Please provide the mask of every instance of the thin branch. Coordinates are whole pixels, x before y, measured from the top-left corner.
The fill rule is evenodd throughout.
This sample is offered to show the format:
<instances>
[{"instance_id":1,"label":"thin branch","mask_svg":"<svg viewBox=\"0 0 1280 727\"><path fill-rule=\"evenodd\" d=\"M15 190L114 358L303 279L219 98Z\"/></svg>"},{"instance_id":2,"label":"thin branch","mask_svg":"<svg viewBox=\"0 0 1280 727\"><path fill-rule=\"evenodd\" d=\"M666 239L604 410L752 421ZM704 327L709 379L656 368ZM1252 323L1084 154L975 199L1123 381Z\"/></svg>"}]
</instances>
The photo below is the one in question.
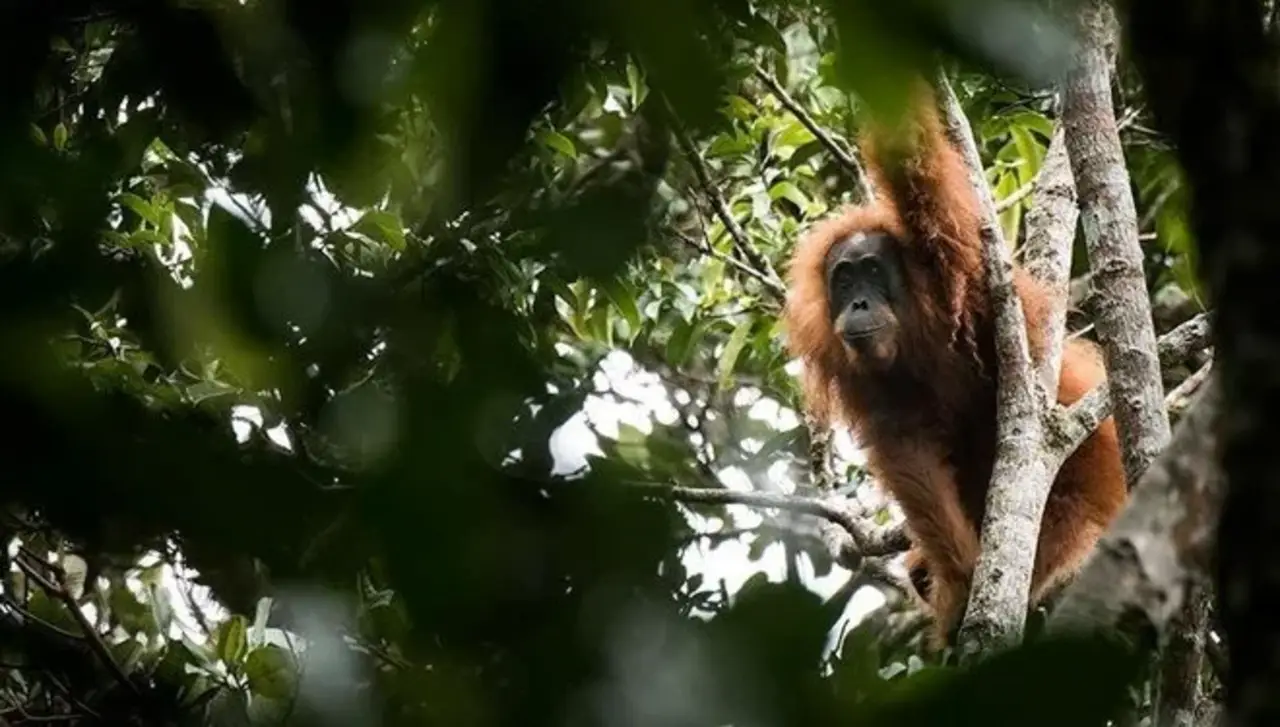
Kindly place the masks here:
<instances>
[{"instance_id":1,"label":"thin branch","mask_svg":"<svg viewBox=\"0 0 1280 727\"><path fill-rule=\"evenodd\" d=\"M1189 407L1195 394L1208 379L1212 369L1212 361L1209 361L1185 379L1165 397L1165 405L1171 419L1179 419Z\"/></svg>"},{"instance_id":2,"label":"thin branch","mask_svg":"<svg viewBox=\"0 0 1280 727\"><path fill-rule=\"evenodd\" d=\"M1181 365L1190 354L1208 347L1211 342L1211 327L1210 314L1206 312L1197 315L1181 324L1161 337L1157 343L1157 349L1163 369Z\"/></svg>"},{"instance_id":3,"label":"thin branch","mask_svg":"<svg viewBox=\"0 0 1280 727\"><path fill-rule=\"evenodd\" d=\"M680 240L700 253L721 261L741 272L759 281L774 300L780 303L786 300L786 286L776 278L771 278L765 273L731 256L717 251L709 244L700 243L690 236L676 229L672 229L672 233Z\"/></svg>"},{"instance_id":4,"label":"thin branch","mask_svg":"<svg viewBox=\"0 0 1280 727\"><path fill-rule=\"evenodd\" d=\"M1056 450L1055 455L1065 460L1097 427L1112 412L1108 382L1102 382L1069 408L1054 407L1049 428L1051 436L1058 437L1050 443ZM1201 348L1207 343L1208 335L1207 315L1203 314L1188 321L1158 339L1156 349L1160 351L1162 366L1166 369L1165 360L1181 362L1192 352ZM1201 377L1200 381L1193 381L1190 385L1185 381L1164 399L1166 410L1178 403L1174 395L1183 385L1196 388L1207 374L1207 365L1189 377L1188 381ZM1179 414L1187 407L1185 401L1169 414ZM1194 389L1187 389L1184 393L1189 393Z\"/></svg>"},{"instance_id":5,"label":"thin branch","mask_svg":"<svg viewBox=\"0 0 1280 727\"><path fill-rule=\"evenodd\" d=\"M705 162L697 150L692 140L684 130L676 126L675 135L693 169L698 182L736 248L746 259L749 264L778 285L784 285L767 259L752 245L748 236L733 216L724 197L714 183Z\"/></svg>"},{"instance_id":6,"label":"thin branch","mask_svg":"<svg viewBox=\"0 0 1280 727\"><path fill-rule=\"evenodd\" d=\"M1058 462L1059 467L1097 428L1112 413L1110 395L1105 381L1088 392L1069 407L1055 406L1049 417L1047 443L1048 455Z\"/></svg>"},{"instance_id":7,"label":"thin branch","mask_svg":"<svg viewBox=\"0 0 1280 727\"><path fill-rule=\"evenodd\" d=\"M865 172L859 161L843 144L839 142L810 115L783 87L780 82L757 63L753 69L757 77L789 112L796 117L833 156L844 170L852 177L857 187L861 199L870 199L872 192L868 185Z\"/></svg>"},{"instance_id":8,"label":"thin branch","mask_svg":"<svg viewBox=\"0 0 1280 727\"><path fill-rule=\"evenodd\" d=\"M27 577L34 581L52 598L61 602L75 621L82 632L84 638L96 656L118 681L135 695L139 694L138 688L115 660L99 633L90 622L64 585L61 570L34 557L32 553L24 548L20 550L14 561L23 571ZM52 576L52 580L40 571L42 567L47 568Z\"/></svg>"},{"instance_id":9,"label":"thin branch","mask_svg":"<svg viewBox=\"0 0 1280 727\"><path fill-rule=\"evenodd\" d=\"M1005 197L996 202L994 210L997 214L1001 214L1017 205L1029 196L1037 189L1038 176Z\"/></svg>"},{"instance_id":10,"label":"thin branch","mask_svg":"<svg viewBox=\"0 0 1280 727\"><path fill-rule=\"evenodd\" d=\"M628 482L628 487L671 500L688 503L713 504L737 504L807 514L822 518L839 526L852 540L859 553L862 557L889 555L904 551L910 546L905 533L901 528L868 529L851 510L827 500L775 493L747 492L725 489L676 486L644 482Z\"/></svg>"}]
</instances>

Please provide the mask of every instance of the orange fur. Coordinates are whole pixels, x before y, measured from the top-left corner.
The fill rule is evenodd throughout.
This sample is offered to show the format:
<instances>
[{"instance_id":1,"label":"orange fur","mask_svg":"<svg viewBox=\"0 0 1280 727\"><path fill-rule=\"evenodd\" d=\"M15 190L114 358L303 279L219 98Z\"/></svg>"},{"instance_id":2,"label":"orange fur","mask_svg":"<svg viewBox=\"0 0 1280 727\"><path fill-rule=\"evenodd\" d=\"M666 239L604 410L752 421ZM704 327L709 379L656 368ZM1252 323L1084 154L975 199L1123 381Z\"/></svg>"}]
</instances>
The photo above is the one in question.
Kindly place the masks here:
<instances>
[{"instance_id":1,"label":"orange fur","mask_svg":"<svg viewBox=\"0 0 1280 727\"><path fill-rule=\"evenodd\" d=\"M822 421L847 423L867 450L870 469L903 509L914 545L907 564L927 569L930 604L935 614L934 645L941 646L963 615L973 568L980 549L979 534L994 459L996 362L991 305L985 280L978 203L961 156L946 140L931 89L915 106L905 133L873 132L862 143L878 199L843 211L814 226L796 248L789 270L789 291L785 314L790 349L804 362L803 385L808 408ZM890 233L900 241L909 305L898 305L897 360L889 373L863 373L832 330L823 260L833 244L855 232L875 229ZM1055 479L1045 510L1030 594L1034 603L1073 572L1126 501L1127 494L1114 422L1108 417L1067 461ZM1106 377L1102 361L1094 345L1076 338L1064 346L1057 401L1070 405ZM1024 307L1033 359L1042 360L1049 307L1042 286L1024 270L1015 269L1015 287Z\"/></svg>"}]
</instances>

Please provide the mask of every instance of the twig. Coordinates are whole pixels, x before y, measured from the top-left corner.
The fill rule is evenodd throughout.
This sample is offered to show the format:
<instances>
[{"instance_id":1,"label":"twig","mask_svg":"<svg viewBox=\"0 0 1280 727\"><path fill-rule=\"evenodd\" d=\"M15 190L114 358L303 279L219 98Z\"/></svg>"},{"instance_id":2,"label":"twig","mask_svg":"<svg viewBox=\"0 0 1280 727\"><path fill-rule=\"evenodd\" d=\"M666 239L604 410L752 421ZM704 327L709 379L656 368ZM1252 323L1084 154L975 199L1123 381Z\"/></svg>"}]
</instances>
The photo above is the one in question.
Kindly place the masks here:
<instances>
[{"instance_id":1,"label":"twig","mask_svg":"<svg viewBox=\"0 0 1280 727\"><path fill-rule=\"evenodd\" d=\"M733 216L724 197L714 183L704 161L686 132L676 125L675 130L676 138L689 160L699 184L734 243L737 250L746 258L747 262L764 276L775 282L779 286L785 286L767 259L752 245L748 236Z\"/></svg>"},{"instance_id":2,"label":"twig","mask_svg":"<svg viewBox=\"0 0 1280 727\"><path fill-rule=\"evenodd\" d=\"M1211 342L1211 328L1210 313L1199 313L1167 333L1157 341L1157 349L1162 365L1165 369L1182 364L1191 353L1206 348Z\"/></svg>"},{"instance_id":3,"label":"twig","mask_svg":"<svg viewBox=\"0 0 1280 727\"><path fill-rule=\"evenodd\" d=\"M1097 428L1111 413L1111 402L1108 388L1104 381L1088 392L1069 407L1055 406L1050 414L1047 428L1047 445L1048 455L1058 462L1059 467Z\"/></svg>"},{"instance_id":4,"label":"twig","mask_svg":"<svg viewBox=\"0 0 1280 727\"><path fill-rule=\"evenodd\" d=\"M996 203L994 208L996 213L1000 214L1010 209L1020 203L1032 193L1037 188L1037 184L1040 175L1038 173L1036 177Z\"/></svg>"},{"instance_id":5,"label":"twig","mask_svg":"<svg viewBox=\"0 0 1280 727\"><path fill-rule=\"evenodd\" d=\"M876 556L893 554L905 550L909 545L904 530L893 528L870 531L848 510L821 499L775 493L745 492L725 489L676 486L645 482L628 482L628 487L676 501L707 504L739 504L802 513L823 518L839 526L849 535L861 556Z\"/></svg>"},{"instance_id":6,"label":"twig","mask_svg":"<svg viewBox=\"0 0 1280 727\"><path fill-rule=\"evenodd\" d=\"M1180 418L1191 404L1195 394L1208 379L1212 368L1211 360L1189 376L1165 396L1165 405L1171 419Z\"/></svg>"},{"instance_id":7,"label":"twig","mask_svg":"<svg viewBox=\"0 0 1280 727\"><path fill-rule=\"evenodd\" d=\"M135 695L139 694L138 688L115 660L100 635L90 622L63 584L60 570L38 559L24 547L18 554L14 562L51 597L63 603L83 633L84 638L102 663L109 669L115 678ZM51 574L60 582L54 583L39 570L42 565L48 567Z\"/></svg>"},{"instance_id":8,"label":"twig","mask_svg":"<svg viewBox=\"0 0 1280 727\"><path fill-rule=\"evenodd\" d=\"M683 242L699 252L721 261L741 272L757 280L764 285L768 293L779 303L785 300L786 294L786 288L784 284L738 259L715 250L710 244L703 244L679 230L672 229L673 233Z\"/></svg>"},{"instance_id":9,"label":"twig","mask_svg":"<svg viewBox=\"0 0 1280 727\"><path fill-rule=\"evenodd\" d=\"M865 172L859 161L844 145L839 142L810 115L783 87L780 82L756 63L753 70L756 76L791 114L796 117L833 156L847 173L852 176L862 199L869 199L872 192L868 185Z\"/></svg>"},{"instance_id":10,"label":"twig","mask_svg":"<svg viewBox=\"0 0 1280 727\"><path fill-rule=\"evenodd\" d=\"M1108 383L1102 382L1069 408L1055 407L1052 415L1051 434L1060 438L1053 443L1057 456L1067 457L1084 441L1111 412L1111 404ZM1184 361L1190 353L1203 347L1209 341L1208 314L1201 314L1179 326L1158 339L1156 347L1160 354L1163 369ZM1198 388L1200 380L1189 385L1185 381L1165 398L1166 409L1175 404L1174 394L1185 385ZM1189 377L1188 381L1208 374L1207 365ZM1185 405L1176 410L1181 413Z\"/></svg>"}]
</instances>

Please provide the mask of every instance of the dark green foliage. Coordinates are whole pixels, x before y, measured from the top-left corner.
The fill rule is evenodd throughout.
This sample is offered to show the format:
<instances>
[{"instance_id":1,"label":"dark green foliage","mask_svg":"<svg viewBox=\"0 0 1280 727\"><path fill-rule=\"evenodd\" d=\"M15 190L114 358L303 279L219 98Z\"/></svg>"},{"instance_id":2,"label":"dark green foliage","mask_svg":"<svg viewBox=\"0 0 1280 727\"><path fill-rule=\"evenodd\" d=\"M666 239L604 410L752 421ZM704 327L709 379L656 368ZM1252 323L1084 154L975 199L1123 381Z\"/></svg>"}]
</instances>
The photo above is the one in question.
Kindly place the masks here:
<instances>
[{"instance_id":1,"label":"dark green foliage","mask_svg":"<svg viewBox=\"0 0 1280 727\"><path fill-rule=\"evenodd\" d=\"M1102 647L1039 646L963 673L920 668L910 643L894 643L881 610L842 640L826 673L822 653L850 593L826 603L799 585L756 578L732 597L684 566L680 548L698 536L674 503L634 489L635 482L716 488L717 472L733 466L762 479L775 463L797 480L806 472L804 428L754 419L740 392L795 408L799 399L776 321L777 290L749 273L672 137L677 129L694 139L732 216L764 258L779 269L797 232L846 198L848 174L812 133L751 82L751 62L762 61L836 136L849 136L857 107L849 90L880 102L938 46L975 65L993 52L943 20L907 27L937 9L910 2L887 15L866 3L832 3L834 20L813 2L554 0L19 1L0 7L0 409L12 425L1 440L0 543L19 536L31 553L59 552L58 568L91 586L76 598L95 607L105 660L55 589L12 575L0 603L0 717L17 704L41 717L95 713L107 724L234 723L461 725L955 724L979 713L1038 724L1032 706L1082 726L1111 711L1129 673ZM677 417L642 430L623 421L581 472L564 474L550 438L592 398L623 397L595 383L608 355L620 349L656 375ZM1045 105L974 80L971 98L1001 198L1033 179L1047 143ZM224 608L204 643L172 636L176 596L149 553L187 564ZM819 576L832 565L812 534L779 517L760 527L751 549L809 550ZM236 441L237 407L256 407L263 421ZM722 507L690 508L736 529ZM1161 232L1178 227L1177 210L1159 213ZM282 629L308 640L307 651L281 641ZM1020 204L1003 221L1017 232Z\"/></svg>"}]
</instances>

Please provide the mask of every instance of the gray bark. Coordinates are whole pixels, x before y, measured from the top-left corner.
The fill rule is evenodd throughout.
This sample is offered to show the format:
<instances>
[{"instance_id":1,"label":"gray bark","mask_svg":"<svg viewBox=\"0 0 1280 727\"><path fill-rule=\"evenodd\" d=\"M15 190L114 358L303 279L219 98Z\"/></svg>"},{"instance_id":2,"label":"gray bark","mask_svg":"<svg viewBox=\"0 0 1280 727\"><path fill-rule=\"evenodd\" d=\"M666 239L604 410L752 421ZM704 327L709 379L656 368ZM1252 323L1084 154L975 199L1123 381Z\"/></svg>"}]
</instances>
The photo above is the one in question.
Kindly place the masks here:
<instances>
[{"instance_id":1,"label":"gray bark","mask_svg":"<svg viewBox=\"0 0 1280 727\"><path fill-rule=\"evenodd\" d=\"M1210 620L1209 578L1205 575L1191 584L1182 607L1173 620L1168 640L1164 645L1157 682L1155 727L1200 727L1200 714L1204 709L1205 696L1202 683L1202 676L1205 660L1205 649Z\"/></svg>"},{"instance_id":2,"label":"gray bark","mask_svg":"<svg viewBox=\"0 0 1280 727\"><path fill-rule=\"evenodd\" d=\"M1060 124L1055 130L1037 181L1031 208L1026 215L1026 239L1021 250L1024 268L1044 284L1050 296L1053 308L1047 324L1046 337L1048 344L1045 357L1038 368L1046 392L1056 392L1058 385L1062 351L1065 338L1066 310L1068 305L1072 246L1079 216L1075 184L1066 150L1064 129Z\"/></svg>"},{"instance_id":3,"label":"gray bark","mask_svg":"<svg viewBox=\"0 0 1280 727\"><path fill-rule=\"evenodd\" d=\"M1113 409L1121 442L1126 474L1131 487L1169 441L1170 429L1163 405L1163 389L1149 298L1146 290L1136 214L1112 104L1110 78L1117 26L1110 7L1102 0L1087 0L1081 10L1082 44L1065 85L1063 112L1067 149L1078 192L1095 296L1095 323L1104 350Z\"/></svg>"},{"instance_id":4,"label":"gray bark","mask_svg":"<svg viewBox=\"0 0 1280 727\"><path fill-rule=\"evenodd\" d=\"M1217 414L1220 406L1220 383L1211 375L1169 446L1147 469L1124 511L1098 544L1052 614L1048 627L1052 630L1117 630L1126 617L1138 614L1160 635L1167 634L1197 574L1207 574L1224 487L1218 464Z\"/></svg>"},{"instance_id":5,"label":"gray bark","mask_svg":"<svg viewBox=\"0 0 1280 727\"><path fill-rule=\"evenodd\" d=\"M1182 365L1190 355L1209 346L1211 334L1211 322L1209 313L1201 313L1187 320L1160 338L1157 346L1162 368L1166 369Z\"/></svg>"},{"instance_id":6,"label":"gray bark","mask_svg":"<svg viewBox=\"0 0 1280 727\"><path fill-rule=\"evenodd\" d=\"M961 651L967 654L987 651L993 647L1020 639L1025 624L1033 565L1045 503L1054 473L1043 451L1043 419L1047 398L1033 373L1024 314L1013 284L1013 262L999 227L994 204L968 120L945 77L939 74L939 94L949 139L963 153L982 212L982 236L987 277L996 323L995 342L999 364L997 394L997 441L994 466L981 533L982 550L975 567L966 614L961 627Z\"/></svg>"}]
</instances>

